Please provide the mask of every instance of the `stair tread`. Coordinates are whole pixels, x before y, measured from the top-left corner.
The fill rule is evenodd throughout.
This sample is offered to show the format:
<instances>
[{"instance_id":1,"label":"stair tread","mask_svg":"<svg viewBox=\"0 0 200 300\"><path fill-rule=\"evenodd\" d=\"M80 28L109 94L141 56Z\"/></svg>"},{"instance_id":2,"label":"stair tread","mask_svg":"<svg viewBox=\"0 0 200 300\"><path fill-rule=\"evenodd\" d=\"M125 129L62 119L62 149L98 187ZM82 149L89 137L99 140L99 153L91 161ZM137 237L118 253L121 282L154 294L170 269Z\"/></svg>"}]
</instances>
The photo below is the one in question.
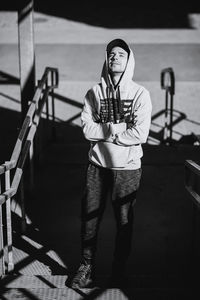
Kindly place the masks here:
<instances>
[{"instance_id":1,"label":"stair tread","mask_svg":"<svg viewBox=\"0 0 200 300\"><path fill-rule=\"evenodd\" d=\"M1 285L2 285L7 288L66 288L65 283L68 277L67 275L17 275L6 275L2 277L1 281Z\"/></svg>"},{"instance_id":2,"label":"stair tread","mask_svg":"<svg viewBox=\"0 0 200 300\"><path fill-rule=\"evenodd\" d=\"M183 299L183 297L188 297L189 300L192 294L192 290L148 290L142 289L138 290L132 289L123 289L121 290L116 288L112 289L81 289L80 291L76 291L69 288L65 288L31 289L9 289L2 292L3 299L10 300L17 299L26 300L28 299L53 300L57 299L62 300L66 299L73 300L89 299L108 300L118 300L137 299L138 296L140 300L157 299Z\"/></svg>"}]
</instances>

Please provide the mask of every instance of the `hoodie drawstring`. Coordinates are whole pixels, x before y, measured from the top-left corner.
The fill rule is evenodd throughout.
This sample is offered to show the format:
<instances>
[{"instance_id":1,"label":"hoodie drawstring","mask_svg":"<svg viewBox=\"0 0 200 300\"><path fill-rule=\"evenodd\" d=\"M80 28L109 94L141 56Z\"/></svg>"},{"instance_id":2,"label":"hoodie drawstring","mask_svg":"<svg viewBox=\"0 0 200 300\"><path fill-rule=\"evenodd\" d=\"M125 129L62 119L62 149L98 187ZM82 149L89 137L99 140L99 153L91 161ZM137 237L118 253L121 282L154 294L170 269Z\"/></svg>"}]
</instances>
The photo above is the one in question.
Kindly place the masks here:
<instances>
[{"instance_id":1,"label":"hoodie drawstring","mask_svg":"<svg viewBox=\"0 0 200 300\"><path fill-rule=\"evenodd\" d=\"M121 121L123 118L124 120L124 113L122 105L121 97L120 92L120 87L118 84L118 89L117 90L118 94L117 99L118 97L118 109Z\"/></svg>"},{"instance_id":2,"label":"hoodie drawstring","mask_svg":"<svg viewBox=\"0 0 200 300\"><path fill-rule=\"evenodd\" d=\"M112 97L113 105L113 110L115 123L119 123L120 121L119 107L118 104L119 101L117 95L118 97L117 89L114 89L113 87L113 99Z\"/></svg>"},{"instance_id":3,"label":"hoodie drawstring","mask_svg":"<svg viewBox=\"0 0 200 300\"><path fill-rule=\"evenodd\" d=\"M109 122L120 123L120 122L124 117L124 115L121 100L120 92L120 88L118 85L115 89L113 86L107 86L106 89L106 98L107 98L105 103L106 105L105 109L107 110L107 115L106 119L104 116L104 122Z\"/></svg>"}]
</instances>

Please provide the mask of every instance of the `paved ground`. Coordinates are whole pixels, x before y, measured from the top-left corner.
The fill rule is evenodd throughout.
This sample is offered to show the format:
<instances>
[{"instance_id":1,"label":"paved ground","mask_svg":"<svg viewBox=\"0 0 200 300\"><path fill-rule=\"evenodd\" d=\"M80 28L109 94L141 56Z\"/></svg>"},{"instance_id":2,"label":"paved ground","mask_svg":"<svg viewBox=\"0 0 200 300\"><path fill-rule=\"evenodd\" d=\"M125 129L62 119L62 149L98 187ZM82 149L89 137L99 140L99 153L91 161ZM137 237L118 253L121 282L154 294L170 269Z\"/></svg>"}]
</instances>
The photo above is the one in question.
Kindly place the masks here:
<instances>
[{"instance_id":1,"label":"paved ground","mask_svg":"<svg viewBox=\"0 0 200 300\"><path fill-rule=\"evenodd\" d=\"M133 248L127 268L127 274L130 280L123 289L108 289L105 285L110 273L112 258L115 227L111 205L108 201L103 221L101 225L98 243L98 249L96 261L97 283L100 288L99 293L99 298L91 290L83 291L81 295L66 288L65 283L66 277L74 272L79 263L80 253L80 204L84 186L86 162L86 151L80 160L76 151L68 152L67 147L57 146L53 153L47 153L53 149L49 147L43 162L36 171L35 182L35 191L26 197L26 205L29 222L25 235L21 237L19 212L18 207L13 204L14 246L15 276L2 278L3 291L2 300L18 299L87 299L87 293L92 294L90 299L135 299L181 299L192 295L191 291L195 285L193 278L195 270L192 263L193 250L192 245L193 238L192 231L192 204L184 187L184 171L183 162L189 156L196 160L199 156L199 148L172 148L166 147L146 148L141 188L138 194L135 219L134 231ZM71 153L71 159L65 160L66 149L68 154ZM87 149L79 147L84 151Z\"/></svg>"},{"instance_id":2,"label":"paved ground","mask_svg":"<svg viewBox=\"0 0 200 300\"><path fill-rule=\"evenodd\" d=\"M14 234L14 256L17 275L39 275L39 282L35 277L28 280L27 276L20 282L16 283L13 277L3 279L4 289L9 284L14 290L3 290L2 299L97 299L98 293L89 296L78 294L63 287L66 276L76 268L79 262L80 250L80 201L84 185L87 151L87 146L81 135L79 116L72 122L67 121L80 113L84 92L98 79L103 59L103 50L107 42L112 38L120 36L128 41L134 47L137 59L135 76L137 80L145 85L151 91L154 116L164 108L164 93L160 88L160 72L163 67L173 67L177 78L175 105L177 118L184 113L184 117L174 130L174 137L178 140L185 137L185 143L170 148L161 146L151 147L147 145L145 149L142 185L138 195L137 209L134 232L134 244L127 272L135 289L129 290L103 289L102 299L123 299L150 299L150 295L155 299L178 299L178 294L188 293L193 286L190 280L191 269L192 207L184 187L184 161L189 158L199 161L199 147L192 147L191 132L199 133L200 119L199 100L199 40L199 15L191 15L194 28L168 29L112 29L100 28L56 17L35 13L36 64L37 76L40 77L46 65L59 68L61 79L57 92L56 117L63 122L57 122L58 141L45 151L43 163L36 172L35 191L26 199L27 213L31 222L25 235L21 237L17 205L13 207L13 221L16 227ZM17 134L20 118L20 100L17 40L16 13L0 12L0 64L1 68L0 107L1 141L1 163L9 159ZM112 216L111 206L109 201L99 237L99 250L97 258L97 273L101 285L109 275L112 256L115 225ZM162 117L153 119L151 130L153 142L159 144L159 134L155 133L162 128L163 121ZM27 281L33 289L37 285L40 289L30 291L16 289L27 287ZM49 289L42 289L42 283L46 283ZM56 286L58 290L50 290Z\"/></svg>"}]
</instances>

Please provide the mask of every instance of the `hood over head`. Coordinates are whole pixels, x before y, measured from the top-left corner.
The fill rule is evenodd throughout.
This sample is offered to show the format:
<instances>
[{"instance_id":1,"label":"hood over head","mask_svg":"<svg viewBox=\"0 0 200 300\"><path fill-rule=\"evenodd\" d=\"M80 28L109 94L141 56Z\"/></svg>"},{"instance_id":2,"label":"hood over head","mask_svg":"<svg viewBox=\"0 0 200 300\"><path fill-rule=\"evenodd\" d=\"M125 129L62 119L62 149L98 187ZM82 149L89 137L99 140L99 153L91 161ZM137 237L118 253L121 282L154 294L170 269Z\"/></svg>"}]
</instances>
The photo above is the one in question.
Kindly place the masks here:
<instances>
[{"instance_id":1,"label":"hood over head","mask_svg":"<svg viewBox=\"0 0 200 300\"><path fill-rule=\"evenodd\" d=\"M103 89L107 87L109 87L113 86L113 84L111 79L111 75L109 74L108 63L108 55L111 50L115 47L120 47L124 49L128 54L128 59L125 71L123 72L120 80L118 84L119 86L120 84L120 90L125 90L129 85L132 81L133 76L134 74L135 62L134 55L131 49L125 41L121 39L115 39L108 43L108 44L106 48L106 56L101 75L101 81Z\"/></svg>"},{"instance_id":2,"label":"hood over head","mask_svg":"<svg viewBox=\"0 0 200 300\"><path fill-rule=\"evenodd\" d=\"M124 40L120 39L115 39L110 42L109 43L106 48L107 54L108 55L113 48L116 47L120 47L125 50L128 54L129 56L130 52L130 49L126 42Z\"/></svg>"}]
</instances>

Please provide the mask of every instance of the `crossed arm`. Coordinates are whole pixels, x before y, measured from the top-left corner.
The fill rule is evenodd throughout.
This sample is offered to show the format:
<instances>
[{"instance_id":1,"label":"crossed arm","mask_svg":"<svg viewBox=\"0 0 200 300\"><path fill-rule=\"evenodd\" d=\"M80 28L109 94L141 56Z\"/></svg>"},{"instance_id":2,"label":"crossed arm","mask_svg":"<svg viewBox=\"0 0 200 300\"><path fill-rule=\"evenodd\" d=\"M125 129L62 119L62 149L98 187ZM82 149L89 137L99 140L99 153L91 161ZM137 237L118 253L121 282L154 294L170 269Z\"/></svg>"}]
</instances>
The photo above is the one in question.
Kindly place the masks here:
<instances>
[{"instance_id":1,"label":"crossed arm","mask_svg":"<svg viewBox=\"0 0 200 300\"><path fill-rule=\"evenodd\" d=\"M149 132L151 121L151 116L152 108L150 96L147 91L143 91L140 95L136 101L136 106L134 110L133 120L131 124L129 122L129 126L125 123L114 124L112 123L99 123L99 115L95 106L94 95L92 98L90 93L87 93L85 98L84 105L81 116L83 131L85 138L91 141L102 141L114 143L120 145L127 146L144 143L146 142Z\"/></svg>"}]
</instances>

